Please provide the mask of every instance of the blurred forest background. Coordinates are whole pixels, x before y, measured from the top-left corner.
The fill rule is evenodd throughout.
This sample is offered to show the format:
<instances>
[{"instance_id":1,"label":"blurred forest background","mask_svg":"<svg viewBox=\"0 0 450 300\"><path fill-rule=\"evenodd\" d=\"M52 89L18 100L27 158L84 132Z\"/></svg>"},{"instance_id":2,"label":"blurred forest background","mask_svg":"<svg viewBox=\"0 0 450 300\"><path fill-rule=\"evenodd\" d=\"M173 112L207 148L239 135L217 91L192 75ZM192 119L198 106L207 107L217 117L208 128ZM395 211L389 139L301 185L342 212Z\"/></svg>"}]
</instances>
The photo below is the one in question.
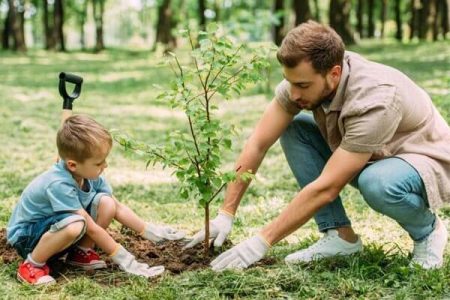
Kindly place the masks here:
<instances>
[{"instance_id":1,"label":"blurred forest background","mask_svg":"<svg viewBox=\"0 0 450 300\"><path fill-rule=\"evenodd\" d=\"M394 38L401 42L420 41L424 40L435 41L449 38L449 0L275 0L75 0L0 0L0 37L3 50L24 52L31 48L37 48L58 51L83 50L97 52L109 47L148 49L155 50L159 44L167 51L178 47L176 32L180 28L203 29L208 22L217 22L242 41L273 41L278 46L287 31L296 25L310 19L329 24L341 35L347 45L358 43L362 39L377 39Z\"/></svg>"}]
</instances>

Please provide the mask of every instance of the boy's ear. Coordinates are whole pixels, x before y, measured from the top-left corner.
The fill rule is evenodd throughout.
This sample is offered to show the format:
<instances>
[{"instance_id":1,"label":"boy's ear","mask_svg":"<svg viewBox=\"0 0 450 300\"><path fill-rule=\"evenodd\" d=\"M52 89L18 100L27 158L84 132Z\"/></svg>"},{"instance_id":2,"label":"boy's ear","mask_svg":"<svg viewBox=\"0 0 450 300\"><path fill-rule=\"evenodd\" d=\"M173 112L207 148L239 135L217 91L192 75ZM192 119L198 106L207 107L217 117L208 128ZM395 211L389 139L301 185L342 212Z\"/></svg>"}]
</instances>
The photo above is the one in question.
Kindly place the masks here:
<instances>
[{"instance_id":1,"label":"boy's ear","mask_svg":"<svg viewBox=\"0 0 450 300\"><path fill-rule=\"evenodd\" d=\"M77 163L76 161L72 160L71 161L70 159L66 161L66 165L69 171L73 172L76 171Z\"/></svg>"}]
</instances>

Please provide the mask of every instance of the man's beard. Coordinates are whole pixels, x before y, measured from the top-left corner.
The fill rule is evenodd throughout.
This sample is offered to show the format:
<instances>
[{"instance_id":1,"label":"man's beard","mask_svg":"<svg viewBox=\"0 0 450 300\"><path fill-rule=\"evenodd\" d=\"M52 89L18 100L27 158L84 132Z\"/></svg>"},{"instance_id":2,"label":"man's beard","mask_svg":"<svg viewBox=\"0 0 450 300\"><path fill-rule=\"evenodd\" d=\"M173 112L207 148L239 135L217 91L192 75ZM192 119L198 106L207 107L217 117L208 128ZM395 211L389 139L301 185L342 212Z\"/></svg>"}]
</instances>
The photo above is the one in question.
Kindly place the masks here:
<instances>
[{"instance_id":1,"label":"man's beard","mask_svg":"<svg viewBox=\"0 0 450 300\"><path fill-rule=\"evenodd\" d=\"M307 109L312 111L316 109L320 106L326 102L331 101L335 95L336 94L336 90L332 90L332 89L328 83L326 81L325 86L325 87L318 101L311 106L311 107Z\"/></svg>"}]
</instances>

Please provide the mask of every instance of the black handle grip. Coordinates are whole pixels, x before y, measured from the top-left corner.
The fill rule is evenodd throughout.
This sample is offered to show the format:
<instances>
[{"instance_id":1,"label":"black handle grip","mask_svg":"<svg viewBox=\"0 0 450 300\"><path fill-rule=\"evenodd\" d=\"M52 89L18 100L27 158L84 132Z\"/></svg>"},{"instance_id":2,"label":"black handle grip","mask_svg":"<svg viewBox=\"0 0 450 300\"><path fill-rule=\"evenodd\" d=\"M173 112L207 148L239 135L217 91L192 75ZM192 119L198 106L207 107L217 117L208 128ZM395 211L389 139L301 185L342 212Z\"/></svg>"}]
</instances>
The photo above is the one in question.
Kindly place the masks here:
<instances>
[{"instance_id":1,"label":"black handle grip","mask_svg":"<svg viewBox=\"0 0 450 300\"><path fill-rule=\"evenodd\" d=\"M81 92L81 89L83 81L82 77L73 74L62 72L59 75L59 92L60 94L63 98L63 109L72 109L72 104L75 99L78 98ZM70 96L67 92L66 87L66 82L67 82L71 83L76 85L75 86Z\"/></svg>"}]
</instances>

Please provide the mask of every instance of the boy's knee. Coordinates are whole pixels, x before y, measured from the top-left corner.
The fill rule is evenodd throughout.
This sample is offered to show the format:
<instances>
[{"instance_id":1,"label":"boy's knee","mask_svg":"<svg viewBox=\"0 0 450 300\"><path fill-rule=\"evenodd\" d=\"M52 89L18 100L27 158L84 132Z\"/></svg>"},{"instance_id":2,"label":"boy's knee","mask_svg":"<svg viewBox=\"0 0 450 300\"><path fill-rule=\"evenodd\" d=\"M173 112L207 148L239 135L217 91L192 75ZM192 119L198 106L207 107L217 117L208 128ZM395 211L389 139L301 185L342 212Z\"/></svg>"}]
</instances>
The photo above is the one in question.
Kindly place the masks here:
<instances>
[{"instance_id":1,"label":"boy's knee","mask_svg":"<svg viewBox=\"0 0 450 300\"><path fill-rule=\"evenodd\" d=\"M85 221L84 219L81 219L69 224L63 229L67 236L73 239L73 240L77 239L85 233L86 228Z\"/></svg>"},{"instance_id":2,"label":"boy's knee","mask_svg":"<svg viewBox=\"0 0 450 300\"><path fill-rule=\"evenodd\" d=\"M111 218L115 216L117 208L115 199L114 199L110 196L103 195L100 199L98 207L98 211L97 214L100 215Z\"/></svg>"}]
</instances>

